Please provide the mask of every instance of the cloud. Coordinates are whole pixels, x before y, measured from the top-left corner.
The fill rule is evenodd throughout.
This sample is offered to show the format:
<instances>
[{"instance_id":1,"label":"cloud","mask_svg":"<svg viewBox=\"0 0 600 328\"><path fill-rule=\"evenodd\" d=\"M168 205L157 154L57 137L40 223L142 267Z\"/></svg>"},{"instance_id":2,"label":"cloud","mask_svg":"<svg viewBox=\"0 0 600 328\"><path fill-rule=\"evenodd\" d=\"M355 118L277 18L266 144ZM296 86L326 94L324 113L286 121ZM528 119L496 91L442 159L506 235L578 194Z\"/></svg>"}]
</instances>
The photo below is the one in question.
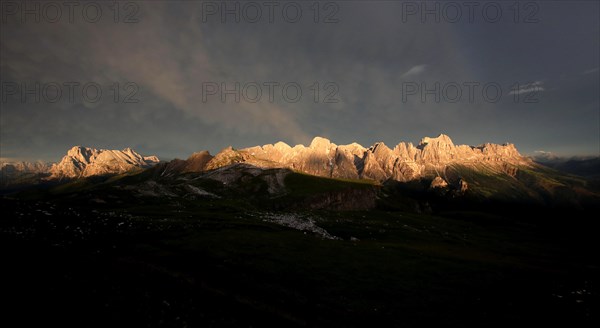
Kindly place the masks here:
<instances>
[{"instance_id":1,"label":"cloud","mask_svg":"<svg viewBox=\"0 0 600 328\"><path fill-rule=\"evenodd\" d=\"M556 153L549 151L539 150L535 150L533 153L533 157L535 160L542 161L546 161L555 160L559 158L559 157Z\"/></svg>"},{"instance_id":2,"label":"cloud","mask_svg":"<svg viewBox=\"0 0 600 328\"><path fill-rule=\"evenodd\" d=\"M267 102L253 103L245 102L224 104L217 100L208 103L202 101L202 86L204 82L227 82L229 87L235 82L223 75L224 67L228 63L222 59L213 57L205 45L205 34L195 17L180 21L167 14L167 9L152 7L139 25L127 30L115 24L104 29L91 29L87 35L92 35L90 45L93 50L93 60L98 66L113 70L119 75L128 77L135 81L139 81L156 96L169 103L175 108L208 124L244 135L261 134L263 130L295 142L305 141L309 138L291 112L285 110L284 106ZM161 3L146 6L161 6ZM106 42L108 36L112 42Z\"/></svg>"},{"instance_id":3,"label":"cloud","mask_svg":"<svg viewBox=\"0 0 600 328\"><path fill-rule=\"evenodd\" d=\"M582 74L589 74L594 73L599 71L599 67L594 67L596 68L593 68L583 71Z\"/></svg>"},{"instance_id":4,"label":"cloud","mask_svg":"<svg viewBox=\"0 0 600 328\"><path fill-rule=\"evenodd\" d=\"M520 86L517 90L511 90L508 95L512 95L516 94L519 95L521 94L535 92L545 91L542 81L536 81L531 83Z\"/></svg>"},{"instance_id":5,"label":"cloud","mask_svg":"<svg viewBox=\"0 0 600 328\"><path fill-rule=\"evenodd\" d=\"M290 144L309 142L313 135L325 135L341 143L353 141L366 144L379 140L391 143L401 140L418 140L423 136L446 130L452 137L465 143L509 139L528 151L548 146L568 152L593 151L597 146L597 121L589 118L598 109L597 85L586 79L576 81L554 80L551 86L536 82L514 89L511 94L559 89L550 103L529 105L527 112L511 103L490 104L477 95L473 103L468 103L465 88L462 101L455 103L415 95L402 102L403 82L417 80L431 88L434 82L512 81L528 76L536 77L543 68L549 76L557 76L562 72L596 75L597 71L593 34L568 33L588 30L597 20L588 19L585 24L571 24L571 20L550 21L564 47L557 53L555 42L542 44L526 54L510 51L511 47L525 48L542 30L503 29L497 33L466 33L460 26L401 22L396 18L402 4L387 1L385 6L373 6L363 2L341 2L340 21L335 24L314 24L313 18L306 14L299 23L289 24L277 19L277 24L259 23L221 24L218 19L201 23L201 3L194 1L177 2L141 1L137 24L115 24L110 16L93 25L79 19L73 24L6 24L2 26L1 59L2 81L29 82L95 81L107 87L114 82L135 82L139 87L137 104L113 103L110 89L106 89L102 102L92 106L85 102L47 104L20 103L18 97L3 105L0 132L3 157L56 158L74 144L114 149L130 146L143 153L171 157L182 157L201 149L216 151L228 145L249 146L282 140ZM224 105L216 95L202 102L202 82L227 83L228 87L236 81L242 84L249 82L299 82L304 92L302 100L295 104L284 102L282 98L269 102L264 87L261 101L257 103L227 101ZM322 102L330 92L324 88L326 82L334 82L339 88L335 95L339 102L334 104ZM311 84L320 82L320 102L314 102ZM575 61L564 61L564 51L578 55ZM595 12L584 8L582 12ZM485 24L481 28L493 28Z\"/></svg>"},{"instance_id":6,"label":"cloud","mask_svg":"<svg viewBox=\"0 0 600 328\"><path fill-rule=\"evenodd\" d=\"M401 75L402 78L420 74L420 73L424 72L427 66L428 65L422 64L420 65L418 65L414 66L408 70L408 71Z\"/></svg>"}]
</instances>

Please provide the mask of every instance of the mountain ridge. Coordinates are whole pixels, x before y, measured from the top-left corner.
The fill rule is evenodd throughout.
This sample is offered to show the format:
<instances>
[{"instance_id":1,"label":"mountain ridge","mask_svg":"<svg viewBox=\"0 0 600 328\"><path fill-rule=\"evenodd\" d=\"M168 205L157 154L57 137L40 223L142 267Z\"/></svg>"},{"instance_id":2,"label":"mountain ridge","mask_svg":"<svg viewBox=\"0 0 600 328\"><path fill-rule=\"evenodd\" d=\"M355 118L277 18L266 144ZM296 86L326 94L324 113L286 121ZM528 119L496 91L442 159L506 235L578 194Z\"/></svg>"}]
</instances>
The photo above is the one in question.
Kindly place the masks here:
<instances>
[{"instance_id":1,"label":"mountain ridge","mask_svg":"<svg viewBox=\"0 0 600 328\"><path fill-rule=\"evenodd\" d=\"M284 168L321 177L352 179L367 179L383 182L390 180L406 182L431 175L437 175L450 165L459 164L469 166L483 166L494 171L505 172L534 165L533 161L519 153L513 143L499 144L485 143L478 146L455 145L447 135L441 134L437 137L423 137L417 147L411 143L401 142L391 148L378 141L368 148L356 143L338 145L323 137L316 136L308 146L300 145L291 146L283 142L239 149L235 149L230 146L223 149L203 165L192 165L193 159L189 158L186 165L195 167L193 172L202 172L237 163L245 163L261 168Z\"/></svg>"},{"instance_id":2,"label":"mountain ridge","mask_svg":"<svg viewBox=\"0 0 600 328\"><path fill-rule=\"evenodd\" d=\"M117 174L126 172L135 168L145 168L150 167L156 164L160 161L157 156L143 156L128 147L122 150L116 150L98 149L80 146L75 146L68 150L66 155L57 163L52 165L48 171L50 175L49 179L68 179L110 174Z\"/></svg>"},{"instance_id":3,"label":"mountain ridge","mask_svg":"<svg viewBox=\"0 0 600 328\"><path fill-rule=\"evenodd\" d=\"M436 137L424 137L417 145L401 142L391 147L380 141L366 148L358 143L338 145L323 137L315 137L308 146L300 145L291 146L282 142L238 149L228 146L213 156L207 150L194 153L187 158L161 162L154 156L143 156L129 148L121 150L105 150L76 146L70 149L60 162L53 165L42 174L18 173L11 177L3 167L1 172L3 192L14 191L38 184L51 188L58 185L57 192L72 191L98 187L107 181L117 189L125 188L138 196L198 198L196 197L227 197L255 199L271 204L271 198L277 198L279 203L300 191L300 197L282 203L311 208L372 208L378 199L392 207L404 203L395 196L419 199L456 199L483 202L491 200L516 203L525 202L571 206L587 206L597 198L600 190L594 182L559 172L539 164L521 154L513 144L484 143L478 146L455 145L449 136L442 134ZM419 205L422 211L428 209L427 200ZM358 195L364 195L364 202L357 199ZM329 193L330 186L340 187ZM327 200L322 202L317 193ZM357 189L355 193L345 189Z\"/></svg>"},{"instance_id":4,"label":"mountain ridge","mask_svg":"<svg viewBox=\"0 0 600 328\"><path fill-rule=\"evenodd\" d=\"M530 159L521 155L513 144L500 144L484 143L478 146L455 145L449 136L441 134L436 137L423 137L416 146L410 142L400 142L390 148L383 142L377 142L368 147L363 146L355 142L344 145L337 145L327 138L315 136L308 146L300 144L291 146L281 141L275 143L238 149L226 147L213 156L206 150L194 153L184 160L175 159L165 163L163 175L171 175L204 172L239 163L243 163L264 169L283 168L320 177L348 179L367 179L382 183L389 180L404 182L420 179L426 177L442 177L446 169L454 164L485 169L514 176L519 167L529 167L536 164ZM110 175L119 174L138 168L149 168L161 162L157 156L143 156L132 149L114 150L101 149L79 146L74 146L68 150L65 156L57 163L13 164L3 163L3 175L16 172L45 175L47 180L74 179L100 175Z\"/></svg>"}]
</instances>

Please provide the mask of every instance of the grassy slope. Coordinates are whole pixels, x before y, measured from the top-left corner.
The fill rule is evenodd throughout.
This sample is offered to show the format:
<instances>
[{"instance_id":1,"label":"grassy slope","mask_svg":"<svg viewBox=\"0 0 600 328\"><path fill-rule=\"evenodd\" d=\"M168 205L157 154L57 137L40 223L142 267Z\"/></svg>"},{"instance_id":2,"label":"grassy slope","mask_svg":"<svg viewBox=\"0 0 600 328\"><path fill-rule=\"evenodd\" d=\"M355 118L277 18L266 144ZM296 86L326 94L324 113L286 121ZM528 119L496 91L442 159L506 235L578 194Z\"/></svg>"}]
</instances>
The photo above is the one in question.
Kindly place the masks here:
<instances>
[{"instance_id":1,"label":"grassy slope","mask_svg":"<svg viewBox=\"0 0 600 328\"><path fill-rule=\"evenodd\" d=\"M10 288L3 295L13 300L6 313L35 312L42 315L20 317L21 322L37 321L93 326L158 326L160 321L167 326L249 326L363 326L367 325L420 326L431 324L462 326L491 326L517 322L585 324L596 320L598 263L592 251L592 230L580 225L558 226L523 224L472 212L473 220L461 220L402 212L369 211L363 212L308 212L322 228L344 240L326 240L264 221L258 211L248 212L244 203L227 200L160 200L130 206L103 204L85 205L59 200L46 203L2 200L1 246L5 269L2 273ZM591 292L575 293L587 288Z\"/></svg>"},{"instance_id":2,"label":"grassy slope","mask_svg":"<svg viewBox=\"0 0 600 328\"><path fill-rule=\"evenodd\" d=\"M134 197L129 191L112 187L146 181L150 171L116 177L92 188L87 184L71 184L31 200L1 200L0 255L3 260L2 281L7 282L1 296L11 302L2 310L18 319L22 325L57 323L63 326L269 326L421 326L434 324L456 326L505 326L509 324L565 324L582 327L598 321L598 282L600 264L594 251L596 226L585 213L572 212L561 221L525 220L496 214L471 211L444 212L445 217L401 211L308 212L318 225L342 240L326 240L265 221L263 212L249 196L205 199ZM293 173L286 178L290 197L306 197L318 192L371 187L372 183L325 179ZM474 178L472 188L486 192L490 186L512 196L532 182L464 170L460 172L467 179ZM579 183L563 177L539 178L536 172L522 172L538 184ZM263 181L248 176L241 191L250 192L266 188ZM219 182L190 179L188 183L211 190L222 188ZM107 203L90 201L98 196Z\"/></svg>"},{"instance_id":3,"label":"grassy slope","mask_svg":"<svg viewBox=\"0 0 600 328\"><path fill-rule=\"evenodd\" d=\"M598 193L588 186L586 180L580 177L567 175L543 166L527 167L520 167L514 177L483 168L474 169L462 166L452 166L449 171L453 174L462 177L469 182L469 196L483 200L484 199L506 202L529 203L534 203L556 205L569 205L576 204L582 200L587 201L585 197L592 197L595 193L598 198Z\"/></svg>"},{"instance_id":4,"label":"grassy slope","mask_svg":"<svg viewBox=\"0 0 600 328\"><path fill-rule=\"evenodd\" d=\"M367 188L378 184L375 181L369 180L330 178L326 178L318 177L302 173L298 173L294 172L285 177L285 181L286 187L290 189L294 194L301 195L308 195L313 194L316 192L339 191L348 188Z\"/></svg>"}]
</instances>

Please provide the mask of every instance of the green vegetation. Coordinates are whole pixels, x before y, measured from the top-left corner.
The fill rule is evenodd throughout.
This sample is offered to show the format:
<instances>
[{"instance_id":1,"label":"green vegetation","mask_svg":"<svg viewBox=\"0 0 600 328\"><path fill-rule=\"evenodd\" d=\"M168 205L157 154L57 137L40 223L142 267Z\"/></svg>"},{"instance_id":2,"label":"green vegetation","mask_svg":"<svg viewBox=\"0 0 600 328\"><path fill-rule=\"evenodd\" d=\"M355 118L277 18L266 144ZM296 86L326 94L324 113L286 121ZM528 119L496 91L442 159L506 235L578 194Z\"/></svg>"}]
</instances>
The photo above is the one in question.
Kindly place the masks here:
<instances>
[{"instance_id":1,"label":"green vegetation","mask_svg":"<svg viewBox=\"0 0 600 328\"><path fill-rule=\"evenodd\" d=\"M313 195L317 193L323 192L338 191L350 188L357 189L366 188L370 188L377 185L377 182L371 180L345 179L334 179L318 177L302 173L293 172L285 177L285 184L292 194L299 196Z\"/></svg>"}]
</instances>

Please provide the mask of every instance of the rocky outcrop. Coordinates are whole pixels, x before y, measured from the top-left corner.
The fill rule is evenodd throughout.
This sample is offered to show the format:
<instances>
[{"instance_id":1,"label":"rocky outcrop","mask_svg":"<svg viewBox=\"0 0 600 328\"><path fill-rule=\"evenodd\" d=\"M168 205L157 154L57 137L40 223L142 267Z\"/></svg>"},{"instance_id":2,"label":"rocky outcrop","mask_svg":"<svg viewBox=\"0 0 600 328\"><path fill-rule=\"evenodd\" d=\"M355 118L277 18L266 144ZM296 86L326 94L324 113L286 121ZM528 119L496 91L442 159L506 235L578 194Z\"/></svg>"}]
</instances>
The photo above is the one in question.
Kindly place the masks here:
<instances>
[{"instance_id":1,"label":"rocky outcrop","mask_svg":"<svg viewBox=\"0 0 600 328\"><path fill-rule=\"evenodd\" d=\"M430 185L430 189L448 188L448 183L442 178L438 176L434 178Z\"/></svg>"},{"instance_id":2,"label":"rocky outcrop","mask_svg":"<svg viewBox=\"0 0 600 328\"><path fill-rule=\"evenodd\" d=\"M243 163L251 159L251 155L249 155L247 151L242 152L235 150L231 146L223 149L209 161L206 165L206 170L212 170L226 166L238 163Z\"/></svg>"},{"instance_id":3,"label":"rocky outcrop","mask_svg":"<svg viewBox=\"0 0 600 328\"><path fill-rule=\"evenodd\" d=\"M152 166L158 163L159 159L155 156L143 156L129 148L121 150L112 150L98 149L76 146L69 150L59 163L52 165L49 171L52 179L75 178L86 177L100 175L117 174L129 171L135 168L144 168Z\"/></svg>"},{"instance_id":4,"label":"rocky outcrop","mask_svg":"<svg viewBox=\"0 0 600 328\"><path fill-rule=\"evenodd\" d=\"M207 151L200 151L202 152L197 152L193 154L185 161L184 160L181 169L181 173L196 172L201 172L205 170L207 165L214 157Z\"/></svg>"},{"instance_id":5,"label":"rocky outcrop","mask_svg":"<svg viewBox=\"0 0 600 328\"><path fill-rule=\"evenodd\" d=\"M366 149L355 143L348 145L341 145L336 148L331 175L331 177L335 178L358 179L364 167L362 158Z\"/></svg>"},{"instance_id":6,"label":"rocky outcrop","mask_svg":"<svg viewBox=\"0 0 600 328\"><path fill-rule=\"evenodd\" d=\"M459 157L465 157L457 154L457 148L448 136L442 134L436 138L431 138L427 137L423 138L417 147L421 151L418 155L417 159L423 162L435 164L440 163L447 163Z\"/></svg>"},{"instance_id":7,"label":"rocky outcrop","mask_svg":"<svg viewBox=\"0 0 600 328\"><path fill-rule=\"evenodd\" d=\"M157 170L162 177L171 176L184 173L193 173L202 172L206 171L207 164L214 158L208 151L201 151L192 154L189 158L185 160L177 159L162 164L156 167Z\"/></svg>"},{"instance_id":8,"label":"rocky outcrop","mask_svg":"<svg viewBox=\"0 0 600 328\"><path fill-rule=\"evenodd\" d=\"M459 181L459 188L460 192L464 194L468 189L468 183L464 180L461 178Z\"/></svg>"}]
</instances>

